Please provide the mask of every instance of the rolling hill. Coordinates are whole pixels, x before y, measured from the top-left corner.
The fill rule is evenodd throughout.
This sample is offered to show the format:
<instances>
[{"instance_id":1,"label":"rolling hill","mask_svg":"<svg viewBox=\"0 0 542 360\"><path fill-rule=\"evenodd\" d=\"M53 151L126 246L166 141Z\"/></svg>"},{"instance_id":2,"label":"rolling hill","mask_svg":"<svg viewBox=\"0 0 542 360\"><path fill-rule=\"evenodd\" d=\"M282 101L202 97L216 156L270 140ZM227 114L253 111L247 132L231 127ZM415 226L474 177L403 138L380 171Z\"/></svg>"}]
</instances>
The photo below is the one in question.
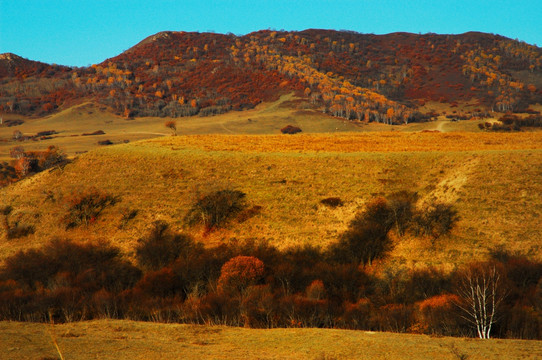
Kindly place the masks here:
<instances>
[{"instance_id":1,"label":"rolling hill","mask_svg":"<svg viewBox=\"0 0 542 360\"><path fill-rule=\"evenodd\" d=\"M81 155L65 167L41 173L4 188L0 194L0 203L12 206L11 222L35 226L35 233L21 241L2 241L0 253L4 257L20 249L39 246L58 236L86 240L106 239L122 247L128 255L132 252L138 238L147 231L154 220L164 220L208 245L250 239L269 242L282 248L306 244L327 246L335 241L359 208L370 198L403 190L417 191L424 199L435 198L457 206L461 220L451 237L432 247L428 239L412 237L398 240L389 262L408 267L437 265L451 269L458 264L485 258L490 250L500 246L539 258L540 231L538 218L542 191L539 169L542 162L540 132L524 132L512 134L455 132L441 133L378 132L372 133L324 135L215 135L169 136L103 148ZM250 204L263 207L261 213L245 222L232 224L226 229L207 234L198 229L185 228L184 218L195 197L220 187L239 189L246 193ZM87 227L66 230L60 222L70 193L96 187L122 199L96 223ZM346 205L330 210L319 203L323 198L339 196ZM126 227L118 228L123 212L128 209L138 210L138 214Z\"/></svg>"},{"instance_id":2,"label":"rolling hill","mask_svg":"<svg viewBox=\"0 0 542 360\"><path fill-rule=\"evenodd\" d=\"M396 33L380 35L307 29L299 32L260 31L243 36L210 33L162 32L149 37L115 57L89 67L77 68L39 63L10 54L0 54L0 155L3 186L0 190L0 315L1 319L39 321L113 318L262 327L334 327L466 336L475 334L456 312L458 281L477 266L498 266L507 292L502 321L493 329L499 337L541 338L542 259L540 221L542 206L542 132L535 130L542 118L542 49L493 34L474 33L450 35ZM403 234L388 224L385 250L371 261L348 258L337 249L359 216L402 193L412 197L411 229ZM226 190L243 198L243 209L221 227L192 224L190 216L206 197ZM188 325L175 328L180 338L192 340L177 353L217 343L241 330ZM183 244L186 254L154 267L142 260L140 245L152 239L172 239ZM474 347L492 357L486 347L440 338L418 357L476 358ZM450 231L441 236L415 231L414 223L439 204L455 214ZM255 275L230 293L224 290L227 264L234 260L256 264ZM111 327L108 323L98 321L78 326L68 324L62 342L72 351L84 328ZM148 325L119 321L111 331L143 348L150 345L129 333ZM303 353L322 359L360 355L345 344L341 349L322 348L319 354ZM72 213L89 194L104 207L74 219ZM286 124L302 128L302 134L279 135ZM37 329L19 323L15 332L36 334ZM367 341L374 333L357 333L350 341ZM509 128L492 127L505 112ZM395 335L382 334L379 345L399 340ZM298 330L273 332L277 342ZM303 340L322 336L317 330L302 333ZM417 345L424 338L412 336L400 339ZM215 356L217 346L197 352ZM501 352L512 351L500 342L493 343ZM511 343L518 357L523 356L520 344ZM291 352L275 348L268 357ZM254 342L261 345L261 334L253 331ZM174 120L176 135L164 124ZM325 336L342 337L332 329ZM218 339L206 333L225 333ZM158 333L164 328L147 326ZM20 348L9 349L18 357Z\"/></svg>"},{"instance_id":3,"label":"rolling hill","mask_svg":"<svg viewBox=\"0 0 542 360\"><path fill-rule=\"evenodd\" d=\"M209 33L163 32L149 37L120 55L86 68L70 68L33 62L5 53L0 60L0 110L9 113L40 115L51 113L72 104L93 99L107 106L114 112L125 117L160 116L179 117L199 115L205 116L252 108L263 101L277 100L280 95L295 91L306 100L308 106L345 119L395 123L405 123L425 119L417 108L427 101L445 102L455 106L458 114L481 115L489 111L521 111L542 100L542 52L540 48L496 35L472 32L459 35L449 35L396 33L385 35L377 35L321 30L307 30L298 32L259 31L242 36ZM469 101L472 107L464 107Z\"/></svg>"}]
</instances>

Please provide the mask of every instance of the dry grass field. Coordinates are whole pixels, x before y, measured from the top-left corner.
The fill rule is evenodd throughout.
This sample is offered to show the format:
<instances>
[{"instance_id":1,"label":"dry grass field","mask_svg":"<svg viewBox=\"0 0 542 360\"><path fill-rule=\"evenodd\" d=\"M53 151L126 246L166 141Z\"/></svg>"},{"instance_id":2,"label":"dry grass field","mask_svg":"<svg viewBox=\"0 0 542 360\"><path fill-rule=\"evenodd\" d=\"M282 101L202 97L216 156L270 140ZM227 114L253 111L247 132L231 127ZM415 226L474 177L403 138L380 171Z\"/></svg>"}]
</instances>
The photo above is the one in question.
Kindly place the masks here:
<instances>
[{"instance_id":1,"label":"dry grass field","mask_svg":"<svg viewBox=\"0 0 542 360\"><path fill-rule=\"evenodd\" d=\"M11 205L10 224L34 225L35 234L9 241L0 233L0 261L20 250L39 247L57 237L82 241L107 241L121 248L126 258L133 259L135 243L148 231L155 220L166 220L175 230L187 233L208 246L245 241L264 241L281 248L309 244L325 247L334 242L368 199L402 190L418 191L420 202L435 200L451 204L458 210L460 220L451 234L432 244L431 239L409 235L400 238L393 236L394 248L387 258L376 265L377 270L398 275L402 270L432 266L447 272L473 260L485 260L493 249L501 248L542 261L542 132L498 133L479 132L476 121L451 122L445 119L430 123L391 127L379 124L362 125L344 122L313 111L296 109L295 97L287 96L272 104L263 104L253 110L207 118L178 119L178 136L170 136L162 117L127 120L113 116L88 103L42 119L29 119L17 128L27 134L53 129L61 133L49 140L21 143L28 151L58 144L74 160L71 164L35 175L0 190L0 205ZM327 329L277 329L269 330L97 320L51 326L33 323L0 322L1 359L59 359L53 343L55 338L65 359L160 359L164 358L211 359L534 359L542 357L541 341L480 340ZM197 196L223 187L245 191L248 204L262 206L259 213L243 222L232 221L226 228L209 233L200 228L188 228L184 218ZM66 200L71 194L93 187L118 197L119 201L105 210L94 224L67 230L60 221L66 212ZM8 139L15 128L0 128L0 158L7 158L11 147L19 144ZM278 135L279 129L288 124L300 126L305 133L294 135ZM345 205L335 208L326 207L319 202L326 197L340 197ZM96 141L109 139L118 145L99 147ZM106 135L80 136L96 130L104 130ZM124 221L123 216L133 210L137 211L135 218Z\"/></svg>"},{"instance_id":2,"label":"dry grass field","mask_svg":"<svg viewBox=\"0 0 542 360\"><path fill-rule=\"evenodd\" d=\"M166 220L177 230L187 232L207 245L247 240L266 241L281 248L306 244L326 246L334 241L365 202L372 197L403 190L417 191L422 201L433 199L453 204L459 212L460 221L450 236L441 239L432 245L430 239L406 236L395 240L395 248L388 260L390 266L412 268L432 265L449 269L474 259L486 259L490 250L500 247L540 259L542 239L540 224L542 201L542 132L530 132L513 134L465 133L418 133L383 132L362 134L249 136L243 135L170 136L104 148L82 155L63 168L42 173L5 188L0 193L0 203L14 207L9 221L36 226L36 233L24 238L0 242L0 259L20 249L39 246L57 236L79 240L106 240L122 248L129 258L138 238L145 234L154 220ZM186 228L184 217L197 195L225 187L233 188L246 192L248 204L262 206L262 212L242 223L234 221L225 229L206 234L200 228ZM119 197L120 201L106 210L97 222L88 226L67 230L59 222L66 210L64 200L69 194L94 187ZM326 197L340 197L345 205L334 209L319 204ZM122 214L130 210L138 210L137 216L120 229Z\"/></svg>"},{"instance_id":3,"label":"dry grass field","mask_svg":"<svg viewBox=\"0 0 542 360\"><path fill-rule=\"evenodd\" d=\"M542 355L542 341L502 340L498 339L486 340L439 337L420 335L325 329L251 329L210 326L147 323L112 320L97 320L50 326L46 324L0 322L0 338L1 358L6 360L27 359L58 359L59 355L52 339L56 340L64 359L226 359L307 359L312 360L357 359L412 359L474 360L505 359L540 359Z\"/></svg>"},{"instance_id":4,"label":"dry grass field","mask_svg":"<svg viewBox=\"0 0 542 360\"><path fill-rule=\"evenodd\" d=\"M296 98L291 94L283 96L274 103L264 103L251 110L240 112L236 111L216 116L204 117L199 116L174 119L150 117L126 119L108 112L106 108L89 102L68 108L49 116L41 118L29 118L18 115L3 115L4 120L21 119L25 121L22 125L11 127L0 127L0 159L9 159L9 148L19 145L24 146L26 150L40 150L52 145L60 146L70 157L98 147L98 141L109 140L116 144L168 135L172 132L163 125L168 120L176 120L178 134L280 134L280 129L288 124L301 127L304 132L315 133L345 131L361 131L360 127L350 122L338 119L310 109L304 110ZM48 140L38 141L16 142L10 139L16 129L27 135L33 135L41 131L54 130L59 133ZM83 133L91 133L102 129L105 135L82 136Z\"/></svg>"},{"instance_id":5,"label":"dry grass field","mask_svg":"<svg viewBox=\"0 0 542 360\"><path fill-rule=\"evenodd\" d=\"M411 124L399 126L394 126L374 123L361 124L332 117L321 112L314 110L290 93L271 103L262 103L254 109L245 111L235 111L215 116L205 117L193 117L173 119L156 117L126 119L110 113L102 106L87 102L63 110L55 114L41 118L31 118L11 114L3 115L4 120L23 119L25 124L13 127L0 126L0 160L9 159L9 149L20 144L27 150L42 150L51 145L59 146L70 157L100 147L98 141L109 140L115 144L170 135L171 131L163 125L168 120L176 120L178 133L184 135L221 134L280 134L280 129L287 125L298 126L306 133L375 132L387 131L416 132L427 130L438 130L444 132L466 131L479 133L478 124L481 120L453 122L443 116L436 122ZM59 132L50 139L37 141L16 142L11 139L15 130L19 130L25 135L33 135L42 131L54 130ZM443 111L445 105L438 103L426 105L425 109ZM95 132L102 129L105 135L82 136L82 134Z\"/></svg>"}]
</instances>

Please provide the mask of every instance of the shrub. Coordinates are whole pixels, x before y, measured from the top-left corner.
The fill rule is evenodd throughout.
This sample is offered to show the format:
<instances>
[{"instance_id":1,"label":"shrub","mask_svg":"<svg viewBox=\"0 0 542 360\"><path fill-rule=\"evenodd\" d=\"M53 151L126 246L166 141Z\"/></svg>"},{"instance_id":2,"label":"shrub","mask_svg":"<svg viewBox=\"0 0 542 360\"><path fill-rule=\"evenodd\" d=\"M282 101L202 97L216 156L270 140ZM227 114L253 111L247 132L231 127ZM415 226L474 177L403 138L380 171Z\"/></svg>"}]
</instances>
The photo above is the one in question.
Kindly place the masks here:
<instances>
[{"instance_id":1,"label":"shrub","mask_svg":"<svg viewBox=\"0 0 542 360\"><path fill-rule=\"evenodd\" d=\"M403 301L408 302L416 302L443 293L441 292L451 290L451 284L450 277L446 275L440 270L436 268L430 267L430 268L411 270L405 282L404 287Z\"/></svg>"},{"instance_id":2,"label":"shrub","mask_svg":"<svg viewBox=\"0 0 542 360\"><path fill-rule=\"evenodd\" d=\"M102 211L108 207L115 204L118 200L118 198L95 188L88 189L73 193L64 200L66 212L62 220L68 229L70 228L82 225L87 225L95 221Z\"/></svg>"},{"instance_id":3,"label":"shrub","mask_svg":"<svg viewBox=\"0 0 542 360\"><path fill-rule=\"evenodd\" d=\"M129 263L120 259L120 249L103 243L97 244L77 244L68 240L56 239L40 249L32 249L25 251L20 251L6 259L2 275L5 279L12 279L33 289L39 284L47 286L53 283L57 274L64 273L70 275L66 277L73 284L87 289L93 288L97 290L103 288L112 291L119 291L132 286L140 278L140 271Z\"/></svg>"},{"instance_id":4,"label":"shrub","mask_svg":"<svg viewBox=\"0 0 542 360\"><path fill-rule=\"evenodd\" d=\"M136 254L136 258L139 264L144 267L153 270L157 270L170 264L178 258L184 251L185 255L195 247L194 241L189 236L181 234L173 233L169 228L168 224L162 221L158 221L153 224L153 227L147 236L139 240L139 243L135 250Z\"/></svg>"},{"instance_id":5,"label":"shrub","mask_svg":"<svg viewBox=\"0 0 542 360\"><path fill-rule=\"evenodd\" d=\"M379 197L374 199L368 203L365 211L359 212L351 222L347 231L342 234L338 242L330 247L330 255L333 260L340 263L359 263L371 265L372 261L385 255L391 248L391 241L387 235L393 224L393 214L387 202L384 198Z\"/></svg>"},{"instance_id":6,"label":"shrub","mask_svg":"<svg viewBox=\"0 0 542 360\"><path fill-rule=\"evenodd\" d=\"M176 121L170 120L171 121L166 121L164 124L165 127L170 129L172 131L172 135L175 136L177 135L177 125Z\"/></svg>"},{"instance_id":7,"label":"shrub","mask_svg":"<svg viewBox=\"0 0 542 360\"><path fill-rule=\"evenodd\" d=\"M37 284L47 284L47 280L55 274L58 270L58 264L54 263L50 258L45 255L43 250L34 249L30 249L26 251L20 251L9 257L5 261L4 268L2 272L3 278L17 281L19 283L26 286L31 289L35 289Z\"/></svg>"},{"instance_id":8,"label":"shrub","mask_svg":"<svg viewBox=\"0 0 542 360\"><path fill-rule=\"evenodd\" d=\"M397 234L400 236L404 235L404 234L410 223L414 213L415 204L418 198L417 193L406 191L401 191L391 194L388 199L389 201L389 206L391 211Z\"/></svg>"},{"instance_id":9,"label":"shrub","mask_svg":"<svg viewBox=\"0 0 542 360\"><path fill-rule=\"evenodd\" d=\"M191 208L186 216L186 220L189 225L202 224L208 231L223 226L227 221L240 212L246 207L244 199L246 194L240 191L227 189L213 192L200 198Z\"/></svg>"},{"instance_id":10,"label":"shrub","mask_svg":"<svg viewBox=\"0 0 542 360\"><path fill-rule=\"evenodd\" d=\"M119 225L119 229L124 229L128 223L138 215L139 211L134 209L125 208L121 210L121 214L122 216L121 221Z\"/></svg>"},{"instance_id":11,"label":"shrub","mask_svg":"<svg viewBox=\"0 0 542 360\"><path fill-rule=\"evenodd\" d=\"M241 325L252 328L265 328L276 327L278 320L280 311L278 302L274 295L270 286L268 285L255 285L247 288L246 293L240 305L240 309Z\"/></svg>"},{"instance_id":12,"label":"shrub","mask_svg":"<svg viewBox=\"0 0 542 360\"><path fill-rule=\"evenodd\" d=\"M18 180L18 175L16 169L8 163L7 162L4 162L0 163L0 187L2 187L14 182Z\"/></svg>"},{"instance_id":13,"label":"shrub","mask_svg":"<svg viewBox=\"0 0 542 360\"><path fill-rule=\"evenodd\" d=\"M326 292L324 284L322 281L317 279L312 282L306 289L306 295L308 299L315 300L320 300L324 298Z\"/></svg>"},{"instance_id":14,"label":"shrub","mask_svg":"<svg viewBox=\"0 0 542 360\"><path fill-rule=\"evenodd\" d=\"M414 227L416 234L422 234L427 236L431 236L436 239L449 233L459 219L457 212L452 205L440 203L432 203L425 209L419 212L413 219Z\"/></svg>"},{"instance_id":15,"label":"shrub","mask_svg":"<svg viewBox=\"0 0 542 360\"><path fill-rule=\"evenodd\" d=\"M23 177L31 173L37 173L58 165L64 165L67 161L66 156L58 147L50 145L45 151L31 151L25 152L23 147L19 146L15 147L10 150L10 156L15 158L14 165L15 170Z\"/></svg>"},{"instance_id":16,"label":"shrub","mask_svg":"<svg viewBox=\"0 0 542 360\"><path fill-rule=\"evenodd\" d=\"M262 261L255 257L251 256L238 256L231 259L222 266L221 273L218 283L218 288L220 292L239 292L251 285L255 285L258 281L262 279L264 272L264 265Z\"/></svg>"},{"instance_id":17,"label":"shrub","mask_svg":"<svg viewBox=\"0 0 542 360\"><path fill-rule=\"evenodd\" d=\"M90 136L101 135L105 135L105 132L102 130L98 130L90 133L83 133L82 136Z\"/></svg>"},{"instance_id":18,"label":"shrub","mask_svg":"<svg viewBox=\"0 0 542 360\"><path fill-rule=\"evenodd\" d=\"M360 298L356 303L346 302L344 305L344 312L341 317L344 323L343 327L344 326L348 328L368 330L372 329L371 328L371 320L372 306L370 300L366 298Z\"/></svg>"},{"instance_id":19,"label":"shrub","mask_svg":"<svg viewBox=\"0 0 542 360\"><path fill-rule=\"evenodd\" d=\"M280 130L282 134L295 134L303 131L298 127L290 125L288 125L281 129Z\"/></svg>"},{"instance_id":20,"label":"shrub","mask_svg":"<svg viewBox=\"0 0 542 360\"><path fill-rule=\"evenodd\" d=\"M339 207L344 205L343 201L338 197L330 197L323 199L319 202L322 204L329 207L334 208Z\"/></svg>"},{"instance_id":21,"label":"shrub","mask_svg":"<svg viewBox=\"0 0 542 360\"><path fill-rule=\"evenodd\" d=\"M414 306L401 304L388 304L380 307L373 315L374 320L376 320L380 331L401 332L405 332L414 324L413 307Z\"/></svg>"},{"instance_id":22,"label":"shrub","mask_svg":"<svg viewBox=\"0 0 542 360\"><path fill-rule=\"evenodd\" d=\"M35 229L33 225L22 224L17 221L12 226L9 221L9 216L12 212L14 208L10 205L5 206L0 206L0 215L3 215L3 219L1 226L5 229L7 239L13 239L23 237L34 233Z\"/></svg>"},{"instance_id":23,"label":"shrub","mask_svg":"<svg viewBox=\"0 0 542 360\"><path fill-rule=\"evenodd\" d=\"M148 273L135 285L135 292L141 291L142 293L152 297L166 297L173 296L180 292L183 288L183 284L180 278L176 275L172 269L166 267L159 270Z\"/></svg>"},{"instance_id":24,"label":"shrub","mask_svg":"<svg viewBox=\"0 0 542 360\"><path fill-rule=\"evenodd\" d=\"M21 224L17 222L16 222L14 226L9 226L8 230L7 231L7 238L10 239L14 239L24 237L28 235L35 233L35 229L33 225Z\"/></svg>"},{"instance_id":25,"label":"shrub","mask_svg":"<svg viewBox=\"0 0 542 360\"><path fill-rule=\"evenodd\" d=\"M425 333L444 335L448 336L457 335L459 326L458 321L459 316L455 304L457 304L459 299L456 295L446 294L438 295L425 299L417 304L417 316L420 330Z\"/></svg>"}]
</instances>

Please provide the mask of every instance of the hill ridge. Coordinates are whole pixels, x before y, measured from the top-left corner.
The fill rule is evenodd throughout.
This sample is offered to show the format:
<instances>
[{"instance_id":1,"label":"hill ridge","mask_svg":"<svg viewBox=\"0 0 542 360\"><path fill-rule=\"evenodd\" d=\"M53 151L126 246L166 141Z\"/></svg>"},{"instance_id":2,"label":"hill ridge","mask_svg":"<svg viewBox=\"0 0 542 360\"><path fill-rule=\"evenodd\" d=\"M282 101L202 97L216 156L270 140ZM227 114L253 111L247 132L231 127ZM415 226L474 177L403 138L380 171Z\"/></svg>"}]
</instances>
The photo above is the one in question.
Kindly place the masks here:
<instances>
[{"instance_id":1,"label":"hill ridge","mask_svg":"<svg viewBox=\"0 0 542 360\"><path fill-rule=\"evenodd\" d=\"M149 36L123 53L90 67L72 68L30 62L18 65L10 71L0 66L0 77L5 81L0 87L0 111L36 115L51 113L74 99L92 98L124 117L157 116L176 117L219 114L233 110L249 109L262 102L277 99L280 95L293 91L305 99L308 106L345 119L396 124L428 120L431 114L419 114L418 107L428 100L446 102L453 106L459 102L472 102L476 106L470 111L472 116L489 111L516 111L528 109L529 105L542 102L542 49L498 35L475 32L454 35L418 34L399 32L380 35L330 30L309 29L295 32L263 30L244 35L171 31L165 31ZM31 86L32 96L23 90ZM15 86L22 81L24 86Z\"/></svg>"}]
</instances>

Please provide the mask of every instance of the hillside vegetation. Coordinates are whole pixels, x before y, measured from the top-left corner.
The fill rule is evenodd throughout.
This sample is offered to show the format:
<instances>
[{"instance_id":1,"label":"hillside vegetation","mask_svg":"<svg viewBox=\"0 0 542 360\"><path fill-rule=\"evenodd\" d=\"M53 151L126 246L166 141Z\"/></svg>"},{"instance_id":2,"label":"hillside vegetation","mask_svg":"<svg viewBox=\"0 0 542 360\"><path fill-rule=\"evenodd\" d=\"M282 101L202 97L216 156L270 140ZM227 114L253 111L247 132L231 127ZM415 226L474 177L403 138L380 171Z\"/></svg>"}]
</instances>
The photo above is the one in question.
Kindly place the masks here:
<instances>
[{"instance_id":1,"label":"hillside vegetation","mask_svg":"<svg viewBox=\"0 0 542 360\"><path fill-rule=\"evenodd\" d=\"M187 136L167 137L104 148L79 156L70 164L26 179L1 190L1 204L12 205L11 222L32 225L36 232L25 239L1 242L2 258L24 248L38 246L57 236L83 240L104 239L122 247L129 256L138 238L149 229L154 220L164 220L209 245L231 241L262 240L283 248L296 245L311 244L325 247L334 242L355 214L369 198L404 190L418 192L421 201L432 198L455 205L459 213L460 221L449 237L431 246L429 241L416 237L399 238L389 260L408 267L439 265L450 267L474 259L483 259L490 249L500 246L540 259L540 215L542 184L539 171L542 162L540 133L495 134L491 133L398 133L273 136ZM244 191L249 205L262 207L257 215L241 223L236 221L223 229L208 233L198 228L187 228L184 219L194 199L221 187ZM59 221L65 212L65 201L72 193L95 188L117 197L118 201L88 227L67 230ZM339 197L345 205L332 209L319 202L329 197ZM123 212L136 209L137 215L121 228Z\"/></svg>"},{"instance_id":2,"label":"hillside vegetation","mask_svg":"<svg viewBox=\"0 0 542 360\"><path fill-rule=\"evenodd\" d=\"M310 106L340 118L395 124L422 121L435 114L421 114L417 107L430 100L448 103L454 107L458 115L473 117L485 116L488 111L522 111L542 100L542 50L538 47L496 35L472 32L459 35L451 35L394 33L385 35L360 34L346 31L307 30L298 32L260 31L245 35L178 32L162 32L149 37L120 55L89 67L71 68L29 61L12 54L1 54L0 59L0 111L8 113L43 115L92 98L124 117L166 116L175 117L218 115L233 110L249 110L263 101L277 100L281 95L295 91L306 99ZM458 107L470 101L472 106Z\"/></svg>"},{"instance_id":3,"label":"hillside vegetation","mask_svg":"<svg viewBox=\"0 0 542 360\"><path fill-rule=\"evenodd\" d=\"M542 269L540 228L542 145L539 132L498 133L380 132L368 133L273 135L214 135L170 136L101 148L4 187L0 193L3 239L0 243L0 317L5 320L66 322L103 318L241 326L260 328L291 327L322 327L464 336L489 337L486 325L470 326L473 315L461 316L461 307L469 306L468 279L487 277L499 290L490 295L500 305L498 309L483 311L500 317L493 327L493 336L539 339L542 331L540 294ZM51 148L48 156L38 156L37 165L58 154Z\"/></svg>"}]
</instances>

